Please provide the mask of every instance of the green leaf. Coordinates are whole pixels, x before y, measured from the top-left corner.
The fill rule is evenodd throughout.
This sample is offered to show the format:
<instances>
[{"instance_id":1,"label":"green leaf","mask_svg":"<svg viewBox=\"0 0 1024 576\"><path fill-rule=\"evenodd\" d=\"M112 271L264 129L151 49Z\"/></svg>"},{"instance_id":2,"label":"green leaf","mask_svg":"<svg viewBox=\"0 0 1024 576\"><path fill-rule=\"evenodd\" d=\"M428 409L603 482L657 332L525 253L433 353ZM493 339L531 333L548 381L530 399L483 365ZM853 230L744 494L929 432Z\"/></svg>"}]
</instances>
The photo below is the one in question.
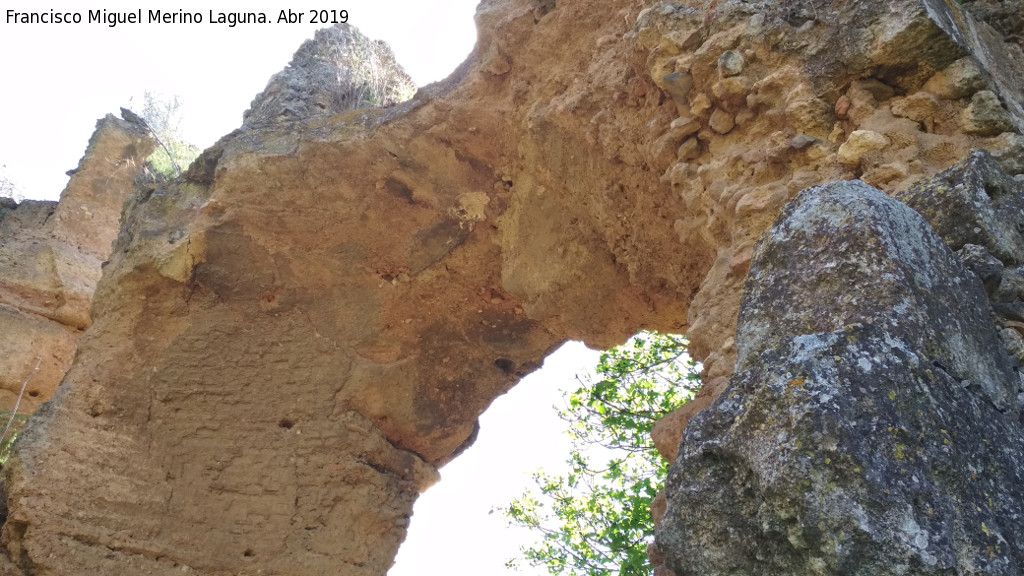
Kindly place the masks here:
<instances>
[{"instance_id":1,"label":"green leaf","mask_svg":"<svg viewBox=\"0 0 1024 576\"><path fill-rule=\"evenodd\" d=\"M654 534L650 506L665 480L668 466L654 448L650 433L655 421L690 400L699 383L699 366L687 357L685 337L642 331L625 344L602 353L592 378L578 378L582 386L565 396L559 416L568 423L573 447L567 461L570 471L565 477L534 474L540 500L528 492L502 509L510 523L532 529L540 538L534 545L523 549L521 559L534 566L544 566L549 574L577 576L647 576L650 572L645 551ZM611 449L613 456L602 459L592 458L589 449L595 446ZM518 566L520 559L511 559L507 565Z\"/></svg>"}]
</instances>

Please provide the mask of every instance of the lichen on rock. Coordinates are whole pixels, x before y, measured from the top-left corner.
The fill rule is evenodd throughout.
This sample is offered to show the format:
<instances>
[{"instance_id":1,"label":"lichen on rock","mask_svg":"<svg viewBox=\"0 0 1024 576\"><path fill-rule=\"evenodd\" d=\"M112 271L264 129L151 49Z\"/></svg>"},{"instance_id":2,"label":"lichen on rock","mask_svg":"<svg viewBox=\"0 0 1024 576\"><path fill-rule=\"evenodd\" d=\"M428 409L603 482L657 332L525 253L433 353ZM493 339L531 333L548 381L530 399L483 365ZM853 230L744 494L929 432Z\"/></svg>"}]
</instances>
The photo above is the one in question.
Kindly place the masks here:
<instances>
[{"instance_id":1,"label":"lichen on rock","mask_svg":"<svg viewBox=\"0 0 1024 576\"><path fill-rule=\"evenodd\" d=\"M1024 567L1024 536L1017 528L1024 517L1024 438L1010 394L1018 391L1019 379L987 318L987 302L980 281L965 269L921 217L902 204L859 182L842 182L806 190L790 203L756 249L740 313L738 370L724 394L690 423L668 482L669 508L658 530L658 544L678 576L741 574L1021 574Z\"/></svg>"},{"instance_id":2,"label":"lichen on rock","mask_svg":"<svg viewBox=\"0 0 1024 576\"><path fill-rule=\"evenodd\" d=\"M919 182L905 191L897 194L898 198L923 215L935 231L955 251L968 244L983 246L1007 265L1024 265L1024 232L1019 224L1024 220L1024 185L1003 170L986 151L975 151L967 158L932 179Z\"/></svg>"}]
</instances>

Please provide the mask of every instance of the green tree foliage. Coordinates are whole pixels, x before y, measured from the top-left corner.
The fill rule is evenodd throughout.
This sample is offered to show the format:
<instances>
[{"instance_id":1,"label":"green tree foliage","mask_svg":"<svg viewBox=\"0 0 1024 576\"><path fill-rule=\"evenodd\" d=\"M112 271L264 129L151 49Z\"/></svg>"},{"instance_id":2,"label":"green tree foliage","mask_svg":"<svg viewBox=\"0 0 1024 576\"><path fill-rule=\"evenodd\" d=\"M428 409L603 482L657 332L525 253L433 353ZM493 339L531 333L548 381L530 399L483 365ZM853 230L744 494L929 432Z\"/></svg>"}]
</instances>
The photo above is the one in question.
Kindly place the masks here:
<instances>
[{"instance_id":1,"label":"green tree foliage","mask_svg":"<svg viewBox=\"0 0 1024 576\"><path fill-rule=\"evenodd\" d=\"M158 140L158 146L146 161L148 171L158 180L170 179L179 176L201 152L199 148L185 141L181 132L181 123L183 118L180 98L176 95L170 97L146 91L143 96L143 106L139 115L146 123Z\"/></svg>"},{"instance_id":2,"label":"green tree foliage","mask_svg":"<svg viewBox=\"0 0 1024 576\"><path fill-rule=\"evenodd\" d=\"M25 426L29 417L29 414L19 414L12 416L10 411L0 411L0 430L10 420L10 428L7 435L0 440L0 465L5 464L10 457L14 443L21 431Z\"/></svg>"},{"instance_id":3,"label":"green tree foliage","mask_svg":"<svg viewBox=\"0 0 1024 576\"><path fill-rule=\"evenodd\" d=\"M567 462L570 470L564 477L538 472L534 477L540 494L528 492L501 510L512 524L528 527L539 535L539 542L523 551L523 558L508 561L513 568L523 560L534 566L544 565L551 575L594 576L646 576L651 572L645 552L655 529L649 507L667 475L667 462L656 452L650 434L655 421L690 400L699 384L697 365L687 356L685 337L643 331L625 344L601 354L595 378L580 382L580 387L566 397L567 405L558 415L569 423L573 448Z\"/></svg>"}]
</instances>

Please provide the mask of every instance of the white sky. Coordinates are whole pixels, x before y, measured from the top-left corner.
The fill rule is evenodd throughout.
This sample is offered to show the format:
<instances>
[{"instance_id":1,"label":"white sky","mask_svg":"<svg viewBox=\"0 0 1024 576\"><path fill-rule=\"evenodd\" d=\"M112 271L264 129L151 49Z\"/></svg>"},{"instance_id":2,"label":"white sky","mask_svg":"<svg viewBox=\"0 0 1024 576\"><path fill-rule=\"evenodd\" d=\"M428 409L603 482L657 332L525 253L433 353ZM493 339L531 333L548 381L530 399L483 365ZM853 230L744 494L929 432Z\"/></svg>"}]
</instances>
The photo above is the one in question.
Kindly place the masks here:
<instances>
[{"instance_id":1,"label":"white sky","mask_svg":"<svg viewBox=\"0 0 1024 576\"><path fill-rule=\"evenodd\" d=\"M180 96L184 99L185 137L203 149L241 124L242 114L272 75L283 68L304 39L309 38L320 25L282 23L229 26L209 23L209 12L264 11L275 22L280 9L298 10L292 2L218 0L208 1L182 0L168 6L148 5L173 10L199 11L203 16L204 24L128 24L109 27L101 23L86 24L88 8L136 12L143 4L118 0L91 3L63 0L41 3L31 0L6 0L0 13L0 146L0 162L27 198L56 199L67 182L66 171L77 166L98 118L128 106L130 98L141 109L141 93L146 90ZM335 3L314 3L312 7L347 9L350 22L368 36L386 40L419 86L444 78L468 55L475 41L473 17L477 0L347 0ZM7 9L23 12L52 9L58 12L73 11L82 13L82 24L8 24Z\"/></svg>"},{"instance_id":2,"label":"white sky","mask_svg":"<svg viewBox=\"0 0 1024 576\"><path fill-rule=\"evenodd\" d=\"M60 0L44 4L28 0L8 0L0 12L0 162L27 198L56 200L67 182L66 171L77 166L97 119L133 102L140 109L143 90L182 97L185 137L203 149L241 124L242 113L271 76L285 66L296 48L320 26L287 24L225 26L140 24L109 27L102 24L7 24L5 10L29 11L35 9L81 11L85 20L87 8L134 12L140 5L114 0L93 4ZM574 386L573 376L596 364L596 354L575 343L547 361L546 366L496 402L483 419L477 444L442 470L442 482L423 495L417 505L409 536L389 576L419 576L442 573L448 576L507 575L503 564L533 537L527 531L508 529L500 514L488 515L490 509L506 504L532 485L530 474L540 467L551 472L561 471L569 449L563 425L550 407L560 401L560 389ZM468 54L476 38L472 18L477 0L404 0L382 1L347 0L334 5L349 11L349 22L371 38L386 39L419 86L446 77ZM205 21L211 8L215 11L265 11L275 20L279 10L295 7L290 3L184 0L162 8L202 12ZM519 574L543 575L543 568Z\"/></svg>"}]
</instances>

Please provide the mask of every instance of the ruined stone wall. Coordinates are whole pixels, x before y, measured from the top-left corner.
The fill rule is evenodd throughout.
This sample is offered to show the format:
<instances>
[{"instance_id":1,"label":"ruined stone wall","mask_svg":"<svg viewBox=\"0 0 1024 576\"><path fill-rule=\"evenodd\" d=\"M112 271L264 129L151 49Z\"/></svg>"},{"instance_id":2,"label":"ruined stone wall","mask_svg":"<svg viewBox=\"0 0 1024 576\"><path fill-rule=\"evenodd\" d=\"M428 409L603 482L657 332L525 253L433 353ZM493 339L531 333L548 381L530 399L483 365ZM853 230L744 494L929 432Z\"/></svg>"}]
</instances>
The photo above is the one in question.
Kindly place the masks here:
<instances>
[{"instance_id":1,"label":"ruined stone wall","mask_svg":"<svg viewBox=\"0 0 1024 576\"><path fill-rule=\"evenodd\" d=\"M92 326L54 401L44 406L4 474L9 510L1 541L12 563L29 573L384 574L405 534L415 496L437 479L436 470L474 440L477 415L567 338L607 348L643 328L686 333L705 368L702 396L674 418L659 442L672 456L686 421L720 395L756 340L736 325L745 279L758 271L758 240L798 191L854 177L895 195L939 173L977 148L990 150L1010 169L1019 154L1021 52L954 4L912 1L756 3L723 0L707 3L543 2L496 0L478 7L479 42L469 60L445 82L421 89L412 100L386 109L361 109L244 126L205 152L184 178L133 197L96 295ZM684 492L734 486L729 477L710 474L670 485L660 541L667 564L681 574L694 536L683 526ZM890 260L927 268L940 251L931 240L929 252L895 250ZM792 573L826 573L840 564L797 553ZM731 390L752 398L765 386L737 372ZM676 480L693 471L687 446L703 446L688 438L673 473ZM781 436L751 432L755 460ZM991 441L1010 429L998 422L977 434ZM816 311L794 319L794 338ZM864 338L886 340L886 327L874 327ZM854 298L859 287L833 283ZM783 311L799 302L770 301ZM872 488L851 498L878 496Z\"/></svg>"},{"instance_id":2,"label":"ruined stone wall","mask_svg":"<svg viewBox=\"0 0 1024 576\"><path fill-rule=\"evenodd\" d=\"M133 189L133 182L142 170L144 161L154 145L140 127L109 116L100 120L79 167L72 171L70 181L59 202L24 201L18 204L12 201L0 207L0 376L0 409L12 410L25 379L31 376L19 409L19 413L29 413L52 396L72 362L80 335L91 324L89 309L94 291L116 235L123 205ZM39 371L31 375L38 362Z\"/></svg>"}]
</instances>

